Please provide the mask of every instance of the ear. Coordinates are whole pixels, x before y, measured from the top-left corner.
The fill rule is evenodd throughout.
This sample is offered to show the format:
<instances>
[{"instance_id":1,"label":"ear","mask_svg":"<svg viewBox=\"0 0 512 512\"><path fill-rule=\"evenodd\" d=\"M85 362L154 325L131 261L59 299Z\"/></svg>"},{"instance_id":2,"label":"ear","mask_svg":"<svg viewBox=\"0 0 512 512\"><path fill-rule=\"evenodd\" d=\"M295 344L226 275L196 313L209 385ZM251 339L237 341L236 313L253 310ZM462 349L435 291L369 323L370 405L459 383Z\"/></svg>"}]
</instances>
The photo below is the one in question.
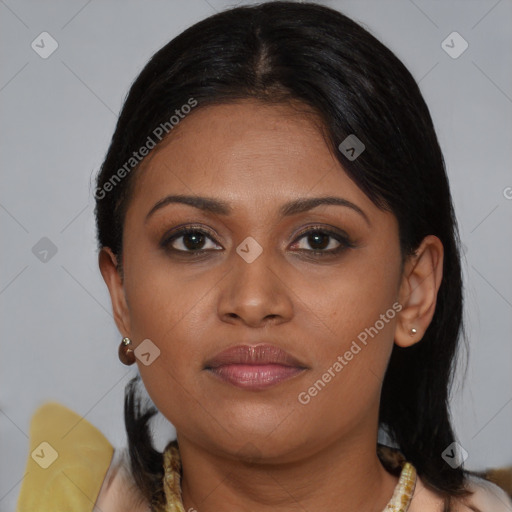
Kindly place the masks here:
<instances>
[{"instance_id":1,"label":"ear","mask_svg":"<svg viewBox=\"0 0 512 512\"><path fill-rule=\"evenodd\" d=\"M109 247L105 247L100 250L98 257L99 266L101 273L110 293L113 313L116 324L120 332L123 337L130 337L130 329L129 310L125 295L123 282L118 267L117 259Z\"/></svg>"},{"instance_id":2,"label":"ear","mask_svg":"<svg viewBox=\"0 0 512 512\"><path fill-rule=\"evenodd\" d=\"M442 280L444 248L439 238L433 235L425 237L415 253L405 261L399 293L399 302L403 306L397 317L397 321L395 333L395 342L398 346L407 347L420 341L432 320L435 310L438 291ZM411 329L416 329L415 334Z\"/></svg>"}]
</instances>

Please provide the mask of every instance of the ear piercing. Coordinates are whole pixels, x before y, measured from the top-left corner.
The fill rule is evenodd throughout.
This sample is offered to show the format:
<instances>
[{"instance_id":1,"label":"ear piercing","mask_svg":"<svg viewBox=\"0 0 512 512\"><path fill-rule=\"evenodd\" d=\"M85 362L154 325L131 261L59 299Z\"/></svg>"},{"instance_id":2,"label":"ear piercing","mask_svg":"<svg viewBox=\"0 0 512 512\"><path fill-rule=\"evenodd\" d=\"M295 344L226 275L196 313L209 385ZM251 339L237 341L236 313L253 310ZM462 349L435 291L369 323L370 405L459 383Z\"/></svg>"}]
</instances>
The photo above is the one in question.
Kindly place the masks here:
<instances>
[{"instance_id":1,"label":"ear piercing","mask_svg":"<svg viewBox=\"0 0 512 512\"><path fill-rule=\"evenodd\" d=\"M132 365L135 361L135 355L133 349L131 348L132 342L128 337L124 337L122 340L118 350L118 356L121 362L127 366Z\"/></svg>"},{"instance_id":2,"label":"ear piercing","mask_svg":"<svg viewBox=\"0 0 512 512\"><path fill-rule=\"evenodd\" d=\"M413 336L417 333L417 329L415 328L411 328L410 333L411 336Z\"/></svg>"}]
</instances>

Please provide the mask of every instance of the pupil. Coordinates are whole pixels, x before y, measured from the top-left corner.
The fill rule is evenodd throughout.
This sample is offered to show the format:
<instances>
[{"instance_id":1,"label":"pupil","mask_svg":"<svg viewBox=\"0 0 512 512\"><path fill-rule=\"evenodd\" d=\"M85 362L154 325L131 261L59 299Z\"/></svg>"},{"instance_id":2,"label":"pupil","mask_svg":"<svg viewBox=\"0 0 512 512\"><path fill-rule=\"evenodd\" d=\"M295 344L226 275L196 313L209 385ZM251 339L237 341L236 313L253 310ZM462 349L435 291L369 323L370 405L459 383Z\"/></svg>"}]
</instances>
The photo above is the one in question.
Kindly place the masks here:
<instances>
[{"instance_id":1,"label":"pupil","mask_svg":"<svg viewBox=\"0 0 512 512\"><path fill-rule=\"evenodd\" d=\"M184 236L183 241L184 239L184 244L187 248L188 249L192 250L196 250L201 246L201 242L204 242L204 237L205 236L200 233L194 232L196 233L189 233ZM192 240L192 243L187 243L187 241L189 241Z\"/></svg>"},{"instance_id":2,"label":"pupil","mask_svg":"<svg viewBox=\"0 0 512 512\"><path fill-rule=\"evenodd\" d=\"M316 233L314 234L310 234L308 238L310 240L308 240L311 245L312 246L317 249L322 249L328 246L328 242L329 236L325 234L320 233ZM317 245L318 246L316 248L315 245Z\"/></svg>"}]
</instances>

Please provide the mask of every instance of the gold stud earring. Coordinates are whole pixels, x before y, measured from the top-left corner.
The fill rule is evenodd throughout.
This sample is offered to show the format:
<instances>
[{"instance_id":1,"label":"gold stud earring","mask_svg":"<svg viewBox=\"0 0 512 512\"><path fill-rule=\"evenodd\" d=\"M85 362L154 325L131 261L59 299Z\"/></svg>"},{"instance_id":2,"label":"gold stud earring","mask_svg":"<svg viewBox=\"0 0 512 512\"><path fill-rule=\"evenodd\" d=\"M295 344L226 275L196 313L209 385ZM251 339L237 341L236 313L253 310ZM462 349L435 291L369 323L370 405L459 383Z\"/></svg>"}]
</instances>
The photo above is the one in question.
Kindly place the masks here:
<instances>
[{"instance_id":1,"label":"gold stud earring","mask_svg":"<svg viewBox=\"0 0 512 512\"><path fill-rule=\"evenodd\" d=\"M120 361L127 366L132 365L135 361L135 357L133 349L131 348L132 342L128 337L124 337L121 342L118 351L118 356Z\"/></svg>"}]
</instances>

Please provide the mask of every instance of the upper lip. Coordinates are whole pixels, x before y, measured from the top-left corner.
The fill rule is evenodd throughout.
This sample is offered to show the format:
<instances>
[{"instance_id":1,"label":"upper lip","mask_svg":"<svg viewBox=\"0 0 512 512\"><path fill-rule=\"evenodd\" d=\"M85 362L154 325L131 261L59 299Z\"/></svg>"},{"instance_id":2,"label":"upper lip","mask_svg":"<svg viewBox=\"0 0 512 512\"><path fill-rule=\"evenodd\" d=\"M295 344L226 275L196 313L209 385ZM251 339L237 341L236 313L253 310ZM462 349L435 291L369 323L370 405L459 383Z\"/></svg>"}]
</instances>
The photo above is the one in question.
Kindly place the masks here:
<instances>
[{"instance_id":1,"label":"upper lip","mask_svg":"<svg viewBox=\"0 0 512 512\"><path fill-rule=\"evenodd\" d=\"M253 365L276 364L295 367L306 368L300 361L287 352L275 345L269 344L262 343L255 345L239 345L233 346L219 353L205 363L205 368L215 368L223 365L234 364L249 364Z\"/></svg>"}]
</instances>

